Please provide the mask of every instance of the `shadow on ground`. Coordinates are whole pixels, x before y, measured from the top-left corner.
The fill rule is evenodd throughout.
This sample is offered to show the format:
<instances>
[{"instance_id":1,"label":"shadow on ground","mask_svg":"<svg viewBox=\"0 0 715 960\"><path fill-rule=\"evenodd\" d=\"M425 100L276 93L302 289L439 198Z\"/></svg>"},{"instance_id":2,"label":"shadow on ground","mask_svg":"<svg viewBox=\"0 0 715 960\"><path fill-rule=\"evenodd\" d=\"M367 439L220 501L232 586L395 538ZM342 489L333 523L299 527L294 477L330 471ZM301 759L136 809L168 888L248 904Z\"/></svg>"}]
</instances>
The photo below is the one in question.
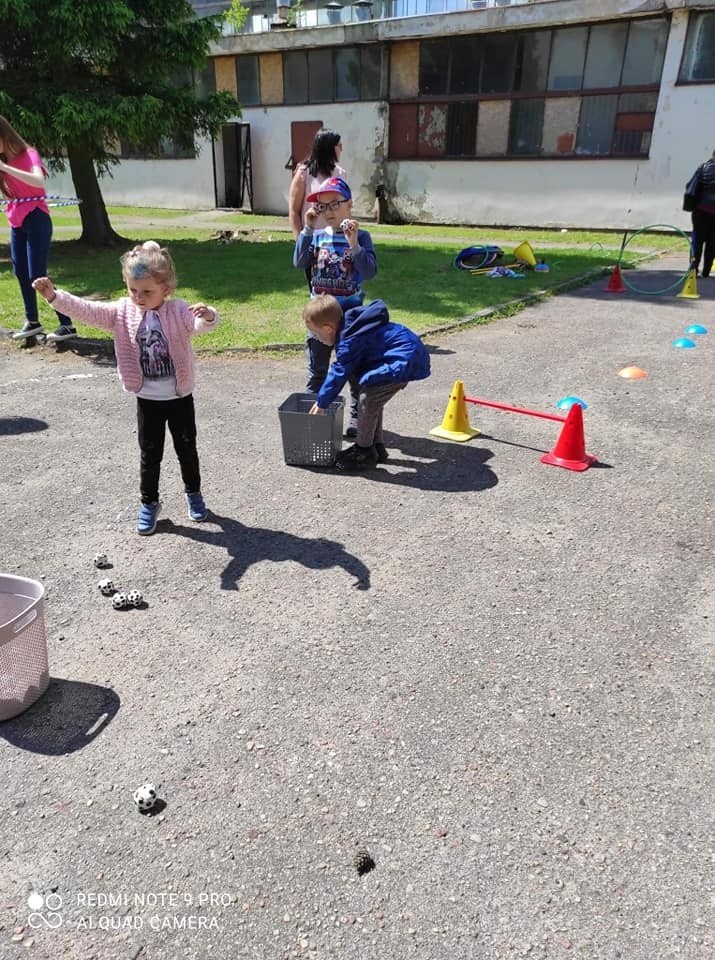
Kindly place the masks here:
<instances>
[{"instance_id":1,"label":"shadow on ground","mask_svg":"<svg viewBox=\"0 0 715 960\"><path fill-rule=\"evenodd\" d=\"M47 422L43 420L21 416L12 416L10 417L0 417L0 436L11 436L42 431L48 428Z\"/></svg>"},{"instance_id":2,"label":"shadow on ground","mask_svg":"<svg viewBox=\"0 0 715 960\"><path fill-rule=\"evenodd\" d=\"M275 530L248 526L236 520L209 511L206 525L199 527L189 527L164 520L158 524L164 531L223 548L231 558L221 573L221 588L227 590L237 590L240 579L253 564L265 561L276 562L292 561L313 570L325 570L335 567L343 568L346 573L355 578L354 587L361 591L370 589L370 570L361 560L346 551L342 544L322 538L305 538ZM210 529L210 524L218 524L219 530Z\"/></svg>"},{"instance_id":3,"label":"shadow on ground","mask_svg":"<svg viewBox=\"0 0 715 960\"><path fill-rule=\"evenodd\" d=\"M451 492L482 491L498 484L498 477L486 463L493 455L492 450L474 445L474 441L468 444L435 441L428 438L405 437L385 431L384 442L390 454L388 464L389 470L381 468L352 472L335 470L336 475L343 477L359 476L372 481L424 490Z\"/></svg>"},{"instance_id":4,"label":"shadow on ground","mask_svg":"<svg viewBox=\"0 0 715 960\"><path fill-rule=\"evenodd\" d=\"M47 691L35 704L17 716L0 724L0 737L16 747L37 753L54 756L69 754L81 749L92 741L111 721L119 710L120 699L112 689L89 683L58 678L51 678Z\"/></svg>"}]
</instances>

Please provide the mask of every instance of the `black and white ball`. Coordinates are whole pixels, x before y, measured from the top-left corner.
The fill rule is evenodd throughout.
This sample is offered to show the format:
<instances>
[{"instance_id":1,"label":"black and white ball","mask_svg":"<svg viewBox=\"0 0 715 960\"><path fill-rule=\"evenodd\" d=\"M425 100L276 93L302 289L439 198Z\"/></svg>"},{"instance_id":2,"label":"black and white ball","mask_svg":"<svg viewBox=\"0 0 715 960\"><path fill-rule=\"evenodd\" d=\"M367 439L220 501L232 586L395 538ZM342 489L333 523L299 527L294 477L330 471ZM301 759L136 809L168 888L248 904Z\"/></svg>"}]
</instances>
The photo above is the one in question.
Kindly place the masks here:
<instances>
[{"instance_id":1,"label":"black and white ball","mask_svg":"<svg viewBox=\"0 0 715 960\"><path fill-rule=\"evenodd\" d=\"M112 580L108 578L104 578L98 582L97 586L101 593L105 596L111 596L115 593L115 588Z\"/></svg>"},{"instance_id":2,"label":"black and white ball","mask_svg":"<svg viewBox=\"0 0 715 960\"><path fill-rule=\"evenodd\" d=\"M126 596L127 601L129 605L136 608L141 606L143 602L143 595L141 591L134 589L129 592Z\"/></svg>"},{"instance_id":3,"label":"black and white ball","mask_svg":"<svg viewBox=\"0 0 715 960\"><path fill-rule=\"evenodd\" d=\"M157 794L155 786L151 783L144 783L134 791L133 798L136 805L140 812L146 812L152 809L155 805L157 801Z\"/></svg>"},{"instance_id":4,"label":"black and white ball","mask_svg":"<svg viewBox=\"0 0 715 960\"><path fill-rule=\"evenodd\" d=\"M108 557L106 553L101 553L101 552L94 555L93 562L95 567L100 568L104 568L108 566Z\"/></svg>"},{"instance_id":5,"label":"black and white ball","mask_svg":"<svg viewBox=\"0 0 715 960\"><path fill-rule=\"evenodd\" d=\"M349 228L350 222L350 220L346 218L347 219L343 219L340 223L340 229L344 232L348 226Z\"/></svg>"},{"instance_id":6,"label":"black and white ball","mask_svg":"<svg viewBox=\"0 0 715 960\"><path fill-rule=\"evenodd\" d=\"M126 609L129 605L126 593L120 592L115 592L112 598L112 605L115 610L122 610Z\"/></svg>"}]
</instances>

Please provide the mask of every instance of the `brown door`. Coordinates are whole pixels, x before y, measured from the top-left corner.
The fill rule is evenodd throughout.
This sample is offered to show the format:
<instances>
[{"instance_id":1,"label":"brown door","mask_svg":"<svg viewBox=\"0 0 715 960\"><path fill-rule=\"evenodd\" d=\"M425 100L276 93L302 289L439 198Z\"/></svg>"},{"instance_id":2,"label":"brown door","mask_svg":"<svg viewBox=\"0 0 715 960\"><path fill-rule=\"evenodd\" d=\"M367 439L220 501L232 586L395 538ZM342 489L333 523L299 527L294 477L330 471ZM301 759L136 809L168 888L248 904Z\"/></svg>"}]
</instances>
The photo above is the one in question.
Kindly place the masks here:
<instances>
[{"instance_id":1,"label":"brown door","mask_svg":"<svg viewBox=\"0 0 715 960\"><path fill-rule=\"evenodd\" d=\"M286 164L286 168L293 172L297 164L305 159L311 152L315 135L323 126L322 121L296 121L291 123L291 156Z\"/></svg>"}]
</instances>

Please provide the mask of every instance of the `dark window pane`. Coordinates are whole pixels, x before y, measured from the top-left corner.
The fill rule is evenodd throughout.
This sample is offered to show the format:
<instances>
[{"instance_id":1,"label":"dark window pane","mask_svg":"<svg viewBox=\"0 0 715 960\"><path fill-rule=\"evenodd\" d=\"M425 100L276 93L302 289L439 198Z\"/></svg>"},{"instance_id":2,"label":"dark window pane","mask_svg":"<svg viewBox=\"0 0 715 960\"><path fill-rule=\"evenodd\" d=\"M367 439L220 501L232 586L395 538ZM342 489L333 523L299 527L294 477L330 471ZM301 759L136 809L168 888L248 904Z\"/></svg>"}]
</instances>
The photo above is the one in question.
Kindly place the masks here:
<instances>
[{"instance_id":1,"label":"dark window pane","mask_svg":"<svg viewBox=\"0 0 715 960\"><path fill-rule=\"evenodd\" d=\"M683 81L715 81L715 12L699 13L691 12L690 16L684 54L679 77Z\"/></svg>"},{"instance_id":2,"label":"dark window pane","mask_svg":"<svg viewBox=\"0 0 715 960\"><path fill-rule=\"evenodd\" d=\"M284 83L284 98L286 103L308 103L308 66L306 53L302 51L283 54Z\"/></svg>"},{"instance_id":3,"label":"dark window pane","mask_svg":"<svg viewBox=\"0 0 715 960\"><path fill-rule=\"evenodd\" d=\"M615 87L619 86L628 25L626 22L591 26L589 38L583 84L583 88Z\"/></svg>"},{"instance_id":4,"label":"dark window pane","mask_svg":"<svg viewBox=\"0 0 715 960\"><path fill-rule=\"evenodd\" d=\"M611 153L618 99L616 95L584 97L582 101L577 137L576 152L582 154L602 155Z\"/></svg>"},{"instance_id":5,"label":"dark window pane","mask_svg":"<svg viewBox=\"0 0 715 960\"><path fill-rule=\"evenodd\" d=\"M443 94L447 92L447 87L449 68L449 53L450 41L445 40L423 41L420 48L420 79L419 86L421 94L428 95Z\"/></svg>"},{"instance_id":6,"label":"dark window pane","mask_svg":"<svg viewBox=\"0 0 715 960\"><path fill-rule=\"evenodd\" d=\"M581 86L588 29L587 27L560 28L554 32L552 47L548 86L548 90L556 90L579 89Z\"/></svg>"},{"instance_id":7,"label":"dark window pane","mask_svg":"<svg viewBox=\"0 0 715 960\"><path fill-rule=\"evenodd\" d=\"M481 46L482 58L481 93L491 93L509 92L514 88L517 36L513 33L500 35L489 35L484 38Z\"/></svg>"},{"instance_id":8,"label":"dark window pane","mask_svg":"<svg viewBox=\"0 0 715 960\"><path fill-rule=\"evenodd\" d=\"M476 151L477 105L476 101L449 103L448 108L446 143L446 154L451 157L462 156L474 156Z\"/></svg>"},{"instance_id":9,"label":"dark window pane","mask_svg":"<svg viewBox=\"0 0 715 960\"><path fill-rule=\"evenodd\" d=\"M614 137L613 152L615 154L625 155L648 156L652 133L649 131L616 130Z\"/></svg>"},{"instance_id":10,"label":"dark window pane","mask_svg":"<svg viewBox=\"0 0 715 960\"><path fill-rule=\"evenodd\" d=\"M195 83L197 95L200 99L205 99L211 94L216 92L215 76L215 72L213 59L209 59L205 67L195 75Z\"/></svg>"},{"instance_id":11,"label":"dark window pane","mask_svg":"<svg viewBox=\"0 0 715 960\"><path fill-rule=\"evenodd\" d=\"M384 96L385 78L385 70L384 47L380 45L372 45L360 47L361 78L360 89L360 100L373 100L380 99Z\"/></svg>"},{"instance_id":12,"label":"dark window pane","mask_svg":"<svg viewBox=\"0 0 715 960\"><path fill-rule=\"evenodd\" d=\"M455 94L472 93L477 93L479 88L479 46L477 37L462 37L453 39L451 46L451 58L449 84L449 93Z\"/></svg>"},{"instance_id":13,"label":"dark window pane","mask_svg":"<svg viewBox=\"0 0 715 960\"><path fill-rule=\"evenodd\" d=\"M544 30L525 33L519 38L517 52L517 73L515 86L516 90L539 92L545 90L546 85L551 39L551 31Z\"/></svg>"},{"instance_id":14,"label":"dark window pane","mask_svg":"<svg viewBox=\"0 0 715 960\"><path fill-rule=\"evenodd\" d=\"M509 154L535 155L541 153L544 110L544 99L534 99L532 100L517 100L512 103L509 142Z\"/></svg>"},{"instance_id":15,"label":"dark window pane","mask_svg":"<svg viewBox=\"0 0 715 960\"><path fill-rule=\"evenodd\" d=\"M396 159L414 158L417 153L417 104L391 104L389 116L389 154L391 158Z\"/></svg>"},{"instance_id":16,"label":"dark window pane","mask_svg":"<svg viewBox=\"0 0 715 960\"><path fill-rule=\"evenodd\" d=\"M308 55L309 89L309 98L310 102L332 101L334 99L333 54L332 49L309 50Z\"/></svg>"},{"instance_id":17,"label":"dark window pane","mask_svg":"<svg viewBox=\"0 0 715 960\"><path fill-rule=\"evenodd\" d=\"M336 100L356 100L360 98L360 64L359 47L345 47L335 51ZM311 88L312 86L312 72L311 74Z\"/></svg>"},{"instance_id":18,"label":"dark window pane","mask_svg":"<svg viewBox=\"0 0 715 960\"><path fill-rule=\"evenodd\" d=\"M656 109L658 93L653 92L651 93L626 93L620 95L618 105L618 113L649 112L654 114Z\"/></svg>"},{"instance_id":19,"label":"dark window pane","mask_svg":"<svg viewBox=\"0 0 715 960\"><path fill-rule=\"evenodd\" d=\"M656 20L632 21L630 25L622 78L622 85L635 85L658 84L660 81L668 33L668 22L665 18Z\"/></svg>"},{"instance_id":20,"label":"dark window pane","mask_svg":"<svg viewBox=\"0 0 715 960\"><path fill-rule=\"evenodd\" d=\"M255 105L260 103L259 65L258 56L254 55L244 55L236 57L237 98L242 105Z\"/></svg>"}]
</instances>

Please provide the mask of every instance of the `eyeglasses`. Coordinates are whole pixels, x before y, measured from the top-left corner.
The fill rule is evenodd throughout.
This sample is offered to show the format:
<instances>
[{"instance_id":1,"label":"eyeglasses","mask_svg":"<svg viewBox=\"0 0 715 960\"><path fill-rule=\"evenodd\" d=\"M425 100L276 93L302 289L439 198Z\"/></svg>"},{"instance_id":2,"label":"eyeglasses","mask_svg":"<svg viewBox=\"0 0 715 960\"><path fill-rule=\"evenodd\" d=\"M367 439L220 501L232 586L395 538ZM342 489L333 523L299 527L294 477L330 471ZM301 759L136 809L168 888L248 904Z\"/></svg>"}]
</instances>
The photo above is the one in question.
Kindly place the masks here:
<instances>
[{"instance_id":1,"label":"eyeglasses","mask_svg":"<svg viewBox=\"0 0 715 960\"><path fill-rule=\"evenodd\" d=\"M314 203L314 207L319 214L328 211L337 211L341 205L348 201L344 200L335 200L328 203L322 203L318 202Z\"/></svg>"}]
</instances>

